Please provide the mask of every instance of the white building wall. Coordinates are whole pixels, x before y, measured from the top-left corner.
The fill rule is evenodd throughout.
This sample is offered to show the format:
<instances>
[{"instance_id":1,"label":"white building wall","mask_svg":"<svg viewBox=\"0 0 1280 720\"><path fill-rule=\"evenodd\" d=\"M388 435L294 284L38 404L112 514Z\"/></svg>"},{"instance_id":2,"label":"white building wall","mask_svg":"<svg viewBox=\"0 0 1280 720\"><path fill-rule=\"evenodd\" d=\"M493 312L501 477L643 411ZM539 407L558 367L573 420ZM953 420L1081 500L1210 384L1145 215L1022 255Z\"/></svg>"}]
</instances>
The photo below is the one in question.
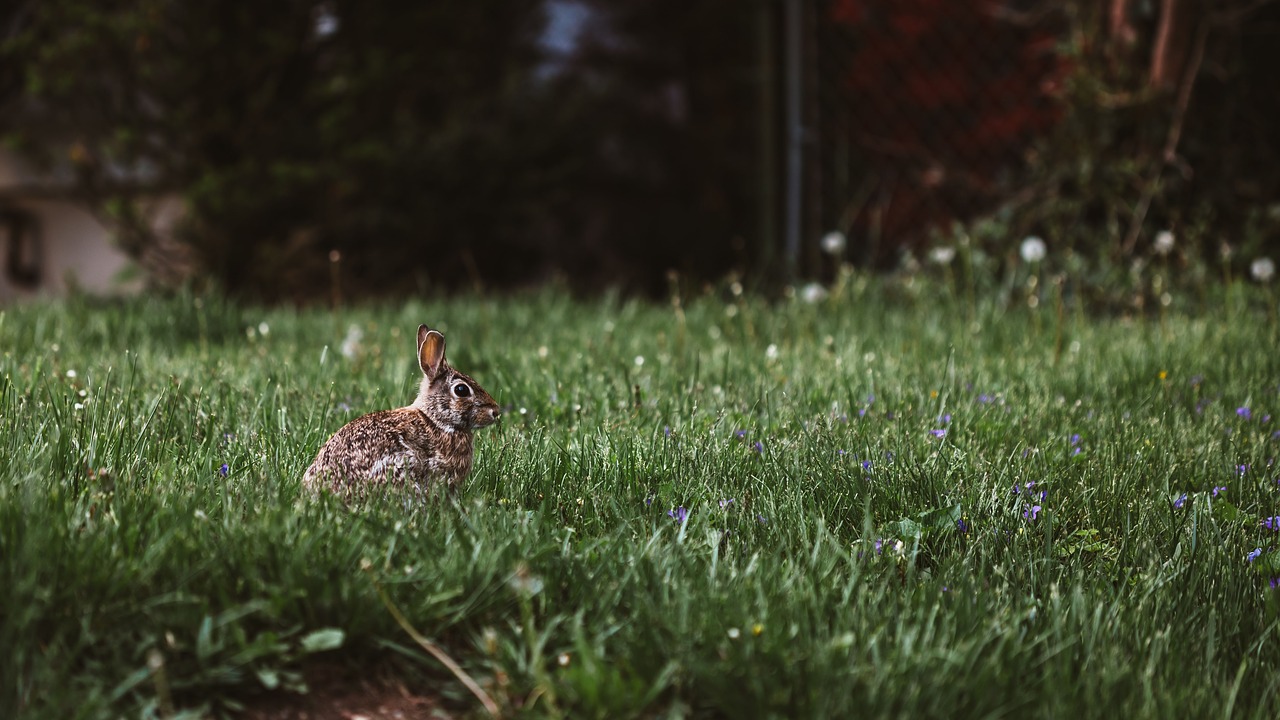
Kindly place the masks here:
<instances>
[{"instance_id":1,"label":"white building wall","mask_svg":"<svg viewBox=\"0 0 1280 720\"><path fill-rule=\"evenodd\" d=\"M112 244L109 229L86 209L73 202L50 198L49 190L67 186L65 179L37 174L22 160L0 149L0 212L15 211L27 213L35 219L35 261L40 272L33 288L14 282L9 265L10 243L17 240L0 224L0 304L22 299L62 295L72 288L95 294L114 294L137 292L141 287L141 279L137 277L123 278L122 274L130 264L129 258Z\"/></svg>"}]
</instances>

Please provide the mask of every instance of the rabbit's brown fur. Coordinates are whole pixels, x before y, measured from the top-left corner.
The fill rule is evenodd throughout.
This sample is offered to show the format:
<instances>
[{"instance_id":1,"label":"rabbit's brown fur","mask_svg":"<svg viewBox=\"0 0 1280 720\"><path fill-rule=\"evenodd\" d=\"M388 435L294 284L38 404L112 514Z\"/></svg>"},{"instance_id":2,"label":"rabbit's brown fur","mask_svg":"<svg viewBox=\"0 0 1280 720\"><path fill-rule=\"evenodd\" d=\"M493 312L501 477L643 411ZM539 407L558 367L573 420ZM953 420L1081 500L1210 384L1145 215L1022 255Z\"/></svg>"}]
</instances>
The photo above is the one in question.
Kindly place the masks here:
<instances>
[{"instance_id":1,"label":"rabbit's brown fur","mask_svg":"<svg viewBox=\"0 0 1280 720\"><path fill-rule=\"evenodd\" d=\"M324 443L304 477L303 486L314 491L325 488L342 495L358 494L371 485L389 482L398 485L413 483L423 490L435 481L443 480L454 490L470 471L473 460L473 430L493 423L501 416L496 402L470 377L451 368L444 358L444 336L422 324L418 333L419 362L424 375L417 398L410 406L363 415L345 425Z\"/></svg>"}]
</instances>

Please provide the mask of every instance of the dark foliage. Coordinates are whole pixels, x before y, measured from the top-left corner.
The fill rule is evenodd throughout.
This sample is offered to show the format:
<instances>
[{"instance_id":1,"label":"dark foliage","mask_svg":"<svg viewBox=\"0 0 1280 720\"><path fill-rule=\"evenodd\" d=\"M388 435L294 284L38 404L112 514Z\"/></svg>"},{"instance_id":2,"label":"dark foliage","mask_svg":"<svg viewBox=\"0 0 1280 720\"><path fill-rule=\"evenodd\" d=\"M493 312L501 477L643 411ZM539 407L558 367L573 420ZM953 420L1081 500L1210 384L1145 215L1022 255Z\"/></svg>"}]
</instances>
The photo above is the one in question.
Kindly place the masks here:
<instances>
[{"instance_id":1,"label":"dark foliage","mask_svg":"<svg viewBox=\"0 0 1280 720\"><path fill-rule=\"evenodd\" d=\"M780 1L554 0L447 3L286 0L268 3L183 3L170 0L16 0L0 7L0 138L72 181L77 194L117 221L119 243L140 258L158 246L138 207L144 198L176 193L190 210L178 236L195 277L214 281L234 294L273 299L327 297L338 285L347 296L561 281L581 290L665 291L669 270L702 281L733 271L780 279L785 24ZM1277 222L1265 210L1280 194L1273 80L1280 6L1250 3L1058 3L1029 0L831 0L802 6L804 274L831 272L812 241L833 228L850 233L849 261L886 267L955 223L998 216L996 243L1011 243L1032 232L1111 261L1141 252L1156 229L1187 234L1230 233L1241 244L1273 243ZM547 45L547 18L568 8L584 19L578 42L568 51ZM1180 20L1169 49L1154 51L1154 39L1174 7Z\"/></svg>"}]
</instances>

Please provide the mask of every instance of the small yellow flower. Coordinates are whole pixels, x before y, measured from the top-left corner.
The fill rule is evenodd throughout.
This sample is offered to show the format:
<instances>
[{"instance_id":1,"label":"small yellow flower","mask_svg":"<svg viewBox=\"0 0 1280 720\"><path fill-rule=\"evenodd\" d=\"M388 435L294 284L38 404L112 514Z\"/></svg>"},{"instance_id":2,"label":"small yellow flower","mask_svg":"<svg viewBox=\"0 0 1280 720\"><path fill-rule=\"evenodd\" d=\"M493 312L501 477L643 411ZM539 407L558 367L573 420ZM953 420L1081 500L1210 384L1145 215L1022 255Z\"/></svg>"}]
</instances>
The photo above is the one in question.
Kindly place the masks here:
<instances>
[{"instance_id":1,"label":"small yellow flower","mask_svg":"<svg viewBox=\"0 0 1280 720\"><path fill-rule=\"evenodd\" d=\"M757 623L753 625L752 630L753 635L758 637L764 632L764 627L762 623Z\"/></svg>"},{"instance_id":2,"label":"small yellow flower","mask_svg":"<svg viewBox=\"0 0 1280 720\"><path fill-rule=\"evenodd\" d=\"M1161 370L1158 374L1159 379L1163 381L1167 379L1167 371L1163 370Z\"/></svg>"},{"instance_id":3,"label":"small yellow flower","mask_svg":"<svg viewBox=\"0 0 1280 720\"><path fill-rule=\"evenodd\" d=\"M934 399L938 397L938 391L936 390L931 390L930 393L930 399Z\"/></svg>"}]
</instances>

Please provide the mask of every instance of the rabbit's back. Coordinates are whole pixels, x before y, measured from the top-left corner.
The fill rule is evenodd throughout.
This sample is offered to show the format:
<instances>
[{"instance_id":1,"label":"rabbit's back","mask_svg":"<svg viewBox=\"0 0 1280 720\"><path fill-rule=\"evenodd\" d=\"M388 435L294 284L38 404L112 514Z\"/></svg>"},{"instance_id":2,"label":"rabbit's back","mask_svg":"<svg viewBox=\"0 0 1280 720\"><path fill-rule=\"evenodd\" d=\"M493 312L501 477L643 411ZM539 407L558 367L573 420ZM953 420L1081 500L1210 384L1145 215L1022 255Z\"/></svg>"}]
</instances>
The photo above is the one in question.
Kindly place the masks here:
<instances>
[{"instance_id":1,"label":"rabbit's back","mask_svg":"<svg viewBox=\"0 0 1280 720\"><path fill-rule=\"evenodd\" d=\"M442 480L454 487L469 471L472 464L473 439L470 432L449 431L434 422L417 407L409 407L377 412L362 416L345 425L327 440L304 475L303 485L313 490L327 488L336 493L345 494L359 486L389 482L399 486L411 482L424 489L433 481Z\"/></svg>"}]
</instances>

